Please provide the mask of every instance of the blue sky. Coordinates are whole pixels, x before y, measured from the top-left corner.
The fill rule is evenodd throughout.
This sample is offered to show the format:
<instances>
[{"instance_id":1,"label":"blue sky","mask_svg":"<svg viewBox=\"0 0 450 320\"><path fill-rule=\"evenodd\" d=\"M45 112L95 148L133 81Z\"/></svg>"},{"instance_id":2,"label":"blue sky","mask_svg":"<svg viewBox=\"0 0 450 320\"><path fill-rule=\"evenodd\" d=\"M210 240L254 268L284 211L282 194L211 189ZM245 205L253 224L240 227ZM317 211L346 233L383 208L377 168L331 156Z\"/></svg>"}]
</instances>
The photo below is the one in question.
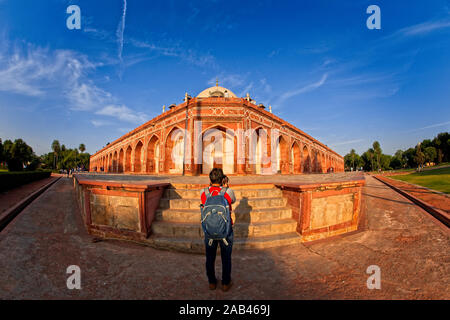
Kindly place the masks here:
<instances>
[{"instance_id":1,"label":"blue sky","mask_svg":"<svg viewBox=\"0 0 450 320\"><path fill-rule=\"evenodd\" d=\"M23 138L39 154L47 153L54 138L71 148L85 142L88 152L93 153L130 130L161 113L162 106L182 102L185 92L196 95L219 79L220 85L227 87L240 97L249 92L257 102L272 106L273 112L344 155L352 148L361 154L377 139L386 153L392 154L398 149L405 149L450 128L450 0L410 1L230 1L149 1L127 0L116 0L45 0L0 0L0 139ZM73 3L81 8L81 30L69 30L66 26L66 8ZM366 8L373 3L381 8L381 30L368 30Z\"/></svg>"}]
</instances>

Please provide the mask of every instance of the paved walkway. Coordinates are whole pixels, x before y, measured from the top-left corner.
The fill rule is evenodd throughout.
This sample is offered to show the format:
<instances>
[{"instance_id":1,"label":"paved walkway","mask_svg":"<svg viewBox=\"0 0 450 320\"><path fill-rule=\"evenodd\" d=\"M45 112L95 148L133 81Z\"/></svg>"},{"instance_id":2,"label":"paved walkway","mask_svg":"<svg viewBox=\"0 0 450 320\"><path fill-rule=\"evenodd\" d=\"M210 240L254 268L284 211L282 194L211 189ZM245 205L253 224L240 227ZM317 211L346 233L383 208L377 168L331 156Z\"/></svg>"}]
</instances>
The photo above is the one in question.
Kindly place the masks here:
<instances>
[{"instance_id":1,"label":"paved walkway","mask_svg":"<svg viewBox=\"0 0 450 320\"><path fill-rule=\"evenodd\" d=\"M112 241L93 242L83 227L71 181L64 177L37 199L0 233L0 299L53 299L57 298L108 299L346 299L450 299L450 237L447 229L442 228L429 219L428 214L380 182L368 176L363 201L366 230L355 234L308 245L298 245L271 250L234 252L233 257L233 279L235 284L230 292L208 291L203 256L158 250L128 242ZM67 290L66 285L66 267L74 264L81 267L82 290ZM366 286L367 277L366 270L369 265L378 265L381 269L381 290L369 290Z\"/></svg>"},{"instance_id":2,"label":"paved walkway","mask_svg":"<svg viewBox=\"0 0 450 320\"><path fill-rule=\"evenodd\" d=\"M51 177L32 182L4 192L0 193L0 214L7 210L11 208L15 205L34 192L38 190L47 184L54 180L56 180L59 175L52 174Z\"/></svg>"}]
</instances>

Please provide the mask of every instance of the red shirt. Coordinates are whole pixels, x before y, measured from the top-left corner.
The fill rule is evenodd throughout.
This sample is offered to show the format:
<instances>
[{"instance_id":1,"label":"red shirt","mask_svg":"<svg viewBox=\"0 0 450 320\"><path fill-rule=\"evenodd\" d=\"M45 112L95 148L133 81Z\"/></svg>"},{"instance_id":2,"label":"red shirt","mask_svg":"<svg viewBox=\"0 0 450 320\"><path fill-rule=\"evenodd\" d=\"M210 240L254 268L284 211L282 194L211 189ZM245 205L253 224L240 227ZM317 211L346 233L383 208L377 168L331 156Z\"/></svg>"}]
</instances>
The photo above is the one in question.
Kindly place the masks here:
<instances>
[{"instance_id":1,"label":"red shirt","mask_svg":"<svg viewBox=\"0 0 450 320\"><path fill-rule=\"evenodd\" d=\"M222 188L223 187L217 186L210 186L209 189L211 196L215 196L219 194ZM231 216L232 208L232 200L228 193L225 193L224 196L227 201L229 205L230 215L231 221L232 226L233 224L233 220ZM201 195L201 203L204 205L206 201L207 198L205 192L203 191Z\"/></svg>"}]
</instances>

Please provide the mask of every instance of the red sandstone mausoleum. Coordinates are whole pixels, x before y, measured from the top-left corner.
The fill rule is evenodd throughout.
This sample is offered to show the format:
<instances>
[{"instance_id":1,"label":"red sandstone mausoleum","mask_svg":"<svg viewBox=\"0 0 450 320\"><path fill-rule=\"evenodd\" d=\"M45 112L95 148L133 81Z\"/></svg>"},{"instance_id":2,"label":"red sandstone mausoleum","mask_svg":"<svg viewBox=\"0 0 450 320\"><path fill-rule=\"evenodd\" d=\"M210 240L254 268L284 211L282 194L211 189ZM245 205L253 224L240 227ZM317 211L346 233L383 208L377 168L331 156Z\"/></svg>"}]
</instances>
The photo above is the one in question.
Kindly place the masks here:
<instances>
[{"instance_id":1,"label":"red sandstone mausoleum","mask_svg":"<svg viewBox=\"0 0 450 320\"><path fill-rule=\"evenodd\" d=\"M289 123L273 114L271 108L267 111L264 105L255 103L248 94L243 98L238 98L233 92L216 84L192 98L186 94L184 102L178 105L171 105L158 116L119 138L91 156L90 163L90 171L116 173L193 175L208 174L212 167L221 167L226 174L234 175L261 174L286 174L344 172L344 161L343 157L325 145Z\"/></svg>"}]
</instances>

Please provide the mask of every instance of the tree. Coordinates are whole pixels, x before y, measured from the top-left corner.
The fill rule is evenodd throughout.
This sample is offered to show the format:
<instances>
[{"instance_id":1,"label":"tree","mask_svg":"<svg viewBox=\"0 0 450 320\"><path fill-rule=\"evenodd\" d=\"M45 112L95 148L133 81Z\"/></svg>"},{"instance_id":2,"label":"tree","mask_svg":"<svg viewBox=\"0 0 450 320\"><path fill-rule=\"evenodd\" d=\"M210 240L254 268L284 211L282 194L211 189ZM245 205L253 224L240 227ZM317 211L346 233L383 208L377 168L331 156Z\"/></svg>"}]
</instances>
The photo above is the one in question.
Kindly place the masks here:
<instances>
[{"instance_id":1,"label":"tree","mask_svg":"<svg viewBox=\"0 0 450 320\"><path fill-rule=\"evenodd\" d=\"M61 169L70 169L80 167L89 168L90 153L80 153L80 151L85 151L85 144L79 144L78 148L70 149L72 148L67 148L64 144L59 147L59 141L55 140L55 149L53 149L53 143L51 149L59 151L56 153L55 151L45 154L41 157L43 166L47 167L51 167Z\"/></svg>"},{"instance_id":2,"label":"tree","mask_svg":"<svg viewBox=\"0 0 450 320\"><path fill-rule=\"evenodd\" d=\"M392 158L392 156L384 154L381 154L380 161L380 168L383 170L390 170L393 168L390 165Z\"/></svg>"},{"instance_id":3,"label":"tree","mask_svg":"<svg viewBox=\"0 0 450 320\"><path fill-rule=\"evenodd\" d=\"M421 167L422 167L425 160L425 156L421 149L420 143L419 143L416 148L416 152L415 157L416 163Z\"/></svg>"},{"instance_id":4,"label":"tree","mask_svg":"<svg viewBox=\"0 0 450 320\"><path fill-rule=\"evenodd\" d=\"M382 150L378 141L375 141L373 144L373 148L374 158L376 166L376 169L379 170L381 169L381 162Z\"/></svg>"},{"instance_id":5,"label":"tree","mask_svg":"<svg viewBox=\"0 0 450 320\"><path fill-rule=\"evenodd\" d=\"M397 169L404 168L406 164L406 159L404 156L404 152L401 150L397 150L393 157L391 159L390 164L389 166L394 169Z\"/></svg>"},{"instance_id":6,"label":"tree","mask_svg":"<svg viewBox=\"0 0 450 320\"><path fill-rule=\"evenodd\" d=\"M418 163L416 161L416 152L415 148L408 148L403 154L403 155L406 160L406 166L410 168L412 168L417 167Z\"/></svg>"},{"instance_id":7,"label":"tree","mask_svg":"<svg viewBox=\"0 0 450 320\"><path fill-rule=\"evenodd\" d=\"M442 153L442 162L446 162L450 161L450 133L448 132L441 132L443 133L439 133L435 139L436 141L434 145L436 149L440 149Z\"/></svg>"},{"instance_id":8,"label":"tree","mask_svg":"<svg viewBox=\"0 0 450 320\"><path fill-rule=\"evenodd\" d=\"M13 144L10 140L6 140L4 145L5 149L6 160L8 167L8 171L23 171L24 166L28 166L33 159L34 153L31 147L26 144L22 139L16 139Z\"/></svg>"},{"instance_id":9,"label":"tree","mask_svg":"<svg viewBox=\"0 0 450 320\"><path fill-rule=\"evenodd\" d=\"M361 157L364 162L364 170L367 171L373 171L375 167L374 164L374 150L371 148L370 148L365 152L363 153Z\"/></svg>"},{"instance_id":10,"label":"tree","mask_svg":"<svg viewBox=\"0 0 450 320\"><path fill-rule=\"evenodd\" d=\"M59 155L61 151L61 147L59 142L58 140L54 140L51 147L53 151L54 155L53 160L53 168L56 169L57 167L57 160Z\"/></svg>"},{"instance_id":11,"label":"tree","mask_svg":"<svg viewBox=\"0 0 450 320\"><path fill-rule=\"evenodd\" d=\"M0 165L4 160L4 150L2 142L2 140L0 137Z\"/></svg>"},{"instance_id":12,"label":"tree","mask_svg":"<svg viewBox=\"0 0 450 320\"><path fill-rule=\"evenodd\" d=\"M425 161L430 162L435 162L435 160L437 157L437 152L435 147L431 146L426 148L425 148L423 152L425 156Z\"/></svg>"},{"instance_id":13,"label":"tree","mask_svg":"<svg viewBox=\"0 0 450 320\"><path fill-rule=\"evenodd\" d=\"M345 167L349 168L353 168L354 171L355 169L358 164L359 156L354 149L351 149L350 153L344 156Z\"/></svg>"}]
</instances>

